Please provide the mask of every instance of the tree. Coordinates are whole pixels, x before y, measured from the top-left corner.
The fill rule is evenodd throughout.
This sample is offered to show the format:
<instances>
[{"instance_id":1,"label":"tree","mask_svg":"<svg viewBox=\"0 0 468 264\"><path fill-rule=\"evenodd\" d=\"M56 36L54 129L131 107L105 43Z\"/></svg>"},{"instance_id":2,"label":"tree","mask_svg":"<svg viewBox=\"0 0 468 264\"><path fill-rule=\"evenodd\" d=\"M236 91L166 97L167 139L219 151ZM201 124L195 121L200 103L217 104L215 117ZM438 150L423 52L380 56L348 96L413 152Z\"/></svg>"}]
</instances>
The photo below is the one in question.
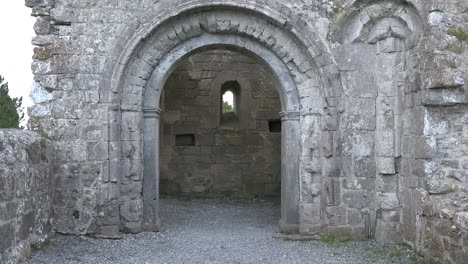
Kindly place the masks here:
<instances>
[{"instance_id":1,"label":"tree","mask_svg":"<svg viewBox=\"0 0 468 264\"><path fill-rule=\"evenodd\" d=\"M22 105L22 97L16 98L11 98L9 95L8 83L4 81L4 79L0 74L0 128L22 128L19 123L23 120L24 116Z\"/></svg>"},{"instance_id":2,"label":"tree","mask_svg":"<svg viewBox=\"0 0 468 264\"><path fill-rule=\"evenodd\" d=\"M233 112L234 110L232 105L225 101L224 101L222 105L222 112L224 113Z\"/></svg>"}]
</instances>

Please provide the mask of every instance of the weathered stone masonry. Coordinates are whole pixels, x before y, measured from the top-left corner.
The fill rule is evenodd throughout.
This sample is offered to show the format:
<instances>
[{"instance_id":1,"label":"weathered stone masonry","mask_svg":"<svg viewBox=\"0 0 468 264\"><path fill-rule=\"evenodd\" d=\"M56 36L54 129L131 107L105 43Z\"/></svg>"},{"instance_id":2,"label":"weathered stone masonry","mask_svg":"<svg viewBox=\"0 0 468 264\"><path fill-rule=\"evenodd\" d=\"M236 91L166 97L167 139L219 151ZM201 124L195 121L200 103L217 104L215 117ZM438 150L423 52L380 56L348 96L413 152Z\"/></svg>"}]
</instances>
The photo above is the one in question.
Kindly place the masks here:
<instances>
[{"instance_id":1,"label":"weathered stone masonry","mask_svg":"<svg viewBox=\"0 0 468 264\"><path fill-rule=\"evenodd\" d=\"M52 203L52 175L53 149L51 142L32 132L13 130L0 130L0 232L1 236L0 243L0 263L17 262L27 257L30 253L32 248L38 248L53 234L52 223L53 214Z\"/></svg>"},{"instance_id":2,"label":"weathered stone masonry","mask_svg":"<svg viewBox=\"0 0 468 264\"><path fill-rule=\"evenodd\" d=\"M374 0L299 1L279 0L244 0L218 1L210 0L110 1L26 0L37 18L33 70L35 77L33 96L35 104L29 111L34 124L54 139L57 166L53 176L54 230L62 233L95 235L101 237L118 237L124 232L157 231L160 225L158 213L159 177L164 164L160 163L160 133L164 118L161 94L168 78L181 61L202 51L226 49L249 56L266 66L276 84L281 104L281 211L280 227L285 231L296 230L305 235L341 235L368 236L384 241L405 242L427 256L448 263L468 263L467 214L467 137L468 126L467 101L468 55L466 50L468 29L468 2L463 0Z\"/></svg>"}]
</instances>

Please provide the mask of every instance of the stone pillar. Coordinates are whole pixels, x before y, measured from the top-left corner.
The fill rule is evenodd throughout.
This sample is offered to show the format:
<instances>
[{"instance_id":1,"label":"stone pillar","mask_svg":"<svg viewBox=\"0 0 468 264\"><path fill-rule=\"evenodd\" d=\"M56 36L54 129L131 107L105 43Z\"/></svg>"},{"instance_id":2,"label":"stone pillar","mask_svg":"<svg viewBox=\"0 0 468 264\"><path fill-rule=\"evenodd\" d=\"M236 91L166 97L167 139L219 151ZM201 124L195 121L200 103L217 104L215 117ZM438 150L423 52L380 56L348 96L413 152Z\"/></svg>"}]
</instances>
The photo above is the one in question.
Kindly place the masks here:
<instances>
[{"instance_id":1,"label":"stone pillar","mask_svg":"<svg viewBox=\"0 0 468 264\"><path fill-rule=\"evenodd\" d=\"M159 231L160 224L159 215L159 132L160 110L153 108L145 108L143 111L144 122L143 157L144 161L143 178L143 230L148 231Z\"/></svg>"},{"instance_id":2,"label":"stone pillar","mask_svg":"<svg viewBox=\"0 0 468 264\"><path fill-rule=\"evenodd\" d=\"M283 232L297 232L299 227L299 200L300 196L299 183L299 169L301 148L300 139L300 112L281 112L280 115L282 119L281 168L281 209L280 230Z\"/></svg>"}]
</instances>

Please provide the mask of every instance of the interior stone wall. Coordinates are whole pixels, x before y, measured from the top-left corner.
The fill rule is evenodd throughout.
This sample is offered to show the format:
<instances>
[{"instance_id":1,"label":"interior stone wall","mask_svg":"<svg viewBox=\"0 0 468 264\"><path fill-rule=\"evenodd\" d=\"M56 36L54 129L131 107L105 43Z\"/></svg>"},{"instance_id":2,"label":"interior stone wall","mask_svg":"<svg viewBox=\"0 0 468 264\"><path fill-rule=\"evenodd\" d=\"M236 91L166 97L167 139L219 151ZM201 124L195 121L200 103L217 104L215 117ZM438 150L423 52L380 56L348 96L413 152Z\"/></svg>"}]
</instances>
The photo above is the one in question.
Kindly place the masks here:
<instances>
[{"instance_id":1,"label":"interior stone wall","mask_svg":"<svg viewBox=\"0 0 468 264\"><path fill-rule=\"evenodd\" d=\"M32 249L41 247L52 234L53 209L52 204L53 194L51 186L52 182L53 147L52 143L33 132L28 131L0 129L0 136L0 259L0 263L16 263L28 257Z\"/></svg>"},{"instance_id":2,"label":"interior stone wall","mask_svg":"<svg viewBox=\"0 0 468 264\"><path fill-rule=\"evenodd\" d=\"M262 196L279 196L281 185L281 132L269 132L269 121L280 122L281 105L274 78L264 65L252 58L234 51L220 50L202 52L187 58L176 68L167 81L162 98L161 116L160 187L161 194L211 197L216 196L253 197ZM240 85L240 90L235 93L238 103L233 121L222 120L221 106L222 88L223 84L230 81L237 81ZM194 135L194 146L177 146L175 141L176 135Z\"/></svg>"}]
</instances>

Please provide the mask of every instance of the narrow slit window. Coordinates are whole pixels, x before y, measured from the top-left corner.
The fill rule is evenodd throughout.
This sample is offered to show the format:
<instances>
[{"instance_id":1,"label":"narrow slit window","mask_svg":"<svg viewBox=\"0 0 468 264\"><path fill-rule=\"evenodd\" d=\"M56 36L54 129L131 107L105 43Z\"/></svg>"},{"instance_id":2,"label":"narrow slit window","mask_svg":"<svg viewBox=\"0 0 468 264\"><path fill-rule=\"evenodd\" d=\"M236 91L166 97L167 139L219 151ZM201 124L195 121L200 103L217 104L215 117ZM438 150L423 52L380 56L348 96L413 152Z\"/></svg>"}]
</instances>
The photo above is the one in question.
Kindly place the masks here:
<instances>
[{"instance_id":1,"label":"narrow slit window","mask_svg":"<svg viewBox=\"0 0 468 264\"><path fill-rule=\"evenodd\" d=\"M238 116L240 108L240 97L241 89L240 84L236 81L227 81L222 85L221 89L220 106L220 110L221 116L220 125L224 127L234 127L238 126L239 122L239 116Z\"/></svg>"}]
</instances>

